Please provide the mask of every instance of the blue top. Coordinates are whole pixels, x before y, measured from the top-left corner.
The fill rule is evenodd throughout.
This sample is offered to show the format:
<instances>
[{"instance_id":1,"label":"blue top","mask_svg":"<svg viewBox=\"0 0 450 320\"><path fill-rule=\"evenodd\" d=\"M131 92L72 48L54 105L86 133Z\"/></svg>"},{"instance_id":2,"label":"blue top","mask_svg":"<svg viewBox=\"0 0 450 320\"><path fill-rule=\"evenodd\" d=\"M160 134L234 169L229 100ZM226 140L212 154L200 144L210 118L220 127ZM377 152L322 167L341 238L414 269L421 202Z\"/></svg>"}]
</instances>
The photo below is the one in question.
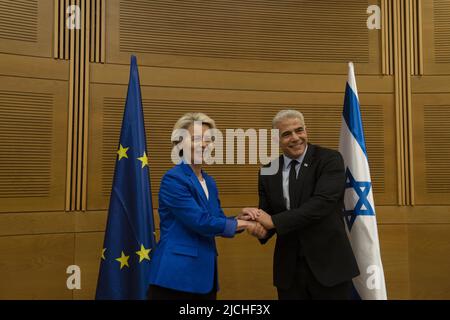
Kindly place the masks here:
<instances>
[{"instance_id":1,"label":"blue top","mask_svg":"<svg viewBox=\"0 0 450 320\"><path fill-rule=\"evenodd\" d=\"M217 188L214 179L202 171L209 193L209 200L206 196L198 179L190 166L184 163L180 163L165 173L162 179L159 194L160 240L152 254L150 269L150 284L181 291L196 293L208 293L212 290L216 265L217 250L214 236L233 237L236 232L237 226L236 219L226 217L221 207Z\"/></svg>"}]
</instances>

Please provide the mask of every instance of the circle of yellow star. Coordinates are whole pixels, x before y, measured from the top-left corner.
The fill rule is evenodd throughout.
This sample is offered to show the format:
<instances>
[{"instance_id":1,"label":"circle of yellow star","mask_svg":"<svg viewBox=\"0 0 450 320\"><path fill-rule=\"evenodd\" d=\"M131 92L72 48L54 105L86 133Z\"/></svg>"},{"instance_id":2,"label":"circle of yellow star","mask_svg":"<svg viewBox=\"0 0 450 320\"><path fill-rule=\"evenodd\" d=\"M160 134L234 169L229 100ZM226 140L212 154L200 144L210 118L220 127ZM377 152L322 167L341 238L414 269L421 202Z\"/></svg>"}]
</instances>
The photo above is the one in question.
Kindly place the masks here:
<instances>
[{"instance_id":1,"label":"circle of yellow star","mask_svg":"<svg viewBox=\"0 0 450 320\"><path fill-rule=\"evenodd\" d=\"M122 158L128 158L127 152L129 148L130 147L125 148L120 144L119 151L118 149L117 153L119 156L119 160L118 158L119 162Z\"/></svg>"},{"instance_id":2,"label":"circle of yellow star","mask_svg":"<svg viewBox=\"0 0 450 320\"><path fill-rule=\"evenodd\" d=\"M104 253L105 255L106 248L103 248L102 250L101 259L104 260L106 259Z\"/></svg>"},{"instance_id":3,"label":"circle of yellow star","mask_svg":"<svg viewBox=\"0 0 450 320\"><path fill-rule=\"evenodd\" d=\"M143 156L138 158L136 158L142 162L142 167L140 168L143 168L148 165L148 159L145 151L144 150Z\"/></svg>"},{"instance_id":4,"label":"circle of yellow star","mask_svg":"<svg viewBox=\"0 0 450 320\"><path fill-rule=\"evenodd\" d=\"M149 253L152 250L150 249L146 249L141 243L141 246L140 251L137 251L136 254L139 255L139 263L140 263L145 259L150 260Z\"/></svg>"},{"instance_id":5,"label":"circle of yellow star","mask_svg":"<svg viewBox=\"0 0 450 320\"><path fill-rule=\"evenodd\" d=\"M121 269L125 266L129 267L128 261L129 257L130 256L126 256L122 250L121 255L121 257L116 259L114 259L120 262L120 269Z\"/></svg>"}]
</instances>

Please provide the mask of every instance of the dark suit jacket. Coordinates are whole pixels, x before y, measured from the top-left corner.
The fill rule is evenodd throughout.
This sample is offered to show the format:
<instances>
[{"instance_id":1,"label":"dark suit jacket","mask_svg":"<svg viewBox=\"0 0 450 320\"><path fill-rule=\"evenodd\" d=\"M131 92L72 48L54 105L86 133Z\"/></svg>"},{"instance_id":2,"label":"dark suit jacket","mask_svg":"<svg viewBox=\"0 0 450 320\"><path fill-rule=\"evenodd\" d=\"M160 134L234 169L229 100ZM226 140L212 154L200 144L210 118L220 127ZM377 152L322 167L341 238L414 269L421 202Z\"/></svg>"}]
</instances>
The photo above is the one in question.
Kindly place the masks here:
<instances>
[{"instance_id":1,"label":"dark suit jacket","mask_svg":"<svg viewBox=\"0 0 450 320\"><path fill-rule=\"evenodd\" d=\"M269 234L268 238L260 241L264 244L276 231L277 237L274 255L274 285L279 288L286 289L290 287L294 278L297 257L301 251L316 279L324 286L331 286L350 280L360 273L349 241L346 233L342 215L343 199L345 188L345 175L343 159L339 152L310 144L298 174L298 190L300 194L298 203L293 203L291 210L287 210L283 196L282 183L283 155L273 161L279 161L278 173L274 175L259 175L259 207L271 215L275 228Z\"/></svg>"}]
</instances>

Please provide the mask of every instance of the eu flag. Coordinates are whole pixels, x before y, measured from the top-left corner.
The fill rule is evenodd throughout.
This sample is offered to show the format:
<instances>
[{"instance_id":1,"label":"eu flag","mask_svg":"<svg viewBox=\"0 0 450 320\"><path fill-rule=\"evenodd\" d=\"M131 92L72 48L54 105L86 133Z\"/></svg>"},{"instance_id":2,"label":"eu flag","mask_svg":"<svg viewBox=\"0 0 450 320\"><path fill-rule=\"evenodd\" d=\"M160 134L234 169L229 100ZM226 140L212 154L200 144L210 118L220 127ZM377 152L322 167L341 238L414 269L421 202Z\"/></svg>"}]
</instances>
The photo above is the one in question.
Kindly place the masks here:
<instances>
[{"instance_id":1,"label":"eu flag","mask_svg":"<svg viewBox=\"0 0 450 320\"><path fill-rule=\"evenodd\" d=\"M121 130L109 207L107 224L100 263L100 268L97 286L96 299L145 299L148 286L150 252L155 244L153 214L145 131L138 70L136 57L132 55L127 96Z\"/></svg>"}]
</instances>

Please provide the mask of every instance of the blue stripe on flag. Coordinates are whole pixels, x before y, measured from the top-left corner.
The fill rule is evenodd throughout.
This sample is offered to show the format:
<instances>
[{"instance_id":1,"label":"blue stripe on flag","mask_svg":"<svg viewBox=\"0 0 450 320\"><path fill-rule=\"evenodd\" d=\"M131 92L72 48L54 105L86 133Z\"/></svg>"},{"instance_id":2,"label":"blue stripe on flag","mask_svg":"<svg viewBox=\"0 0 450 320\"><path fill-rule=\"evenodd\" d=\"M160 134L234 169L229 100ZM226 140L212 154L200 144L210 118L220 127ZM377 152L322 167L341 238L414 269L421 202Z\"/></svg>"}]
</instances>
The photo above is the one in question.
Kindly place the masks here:
<instances>
[{"instance_id":1,"label":"blue stripe on flag","mask_svg":"<svg viewBox=\"0 0 450 320\"><path fill-rule=\"evenodd\" d=\"M343 116L346 122L347 126L354 137L357 141L367 158L367 155L363 129L360 112L359 102L357 97L347 82L346 87L344 102Z\"/></svg>"}]
</instances>

